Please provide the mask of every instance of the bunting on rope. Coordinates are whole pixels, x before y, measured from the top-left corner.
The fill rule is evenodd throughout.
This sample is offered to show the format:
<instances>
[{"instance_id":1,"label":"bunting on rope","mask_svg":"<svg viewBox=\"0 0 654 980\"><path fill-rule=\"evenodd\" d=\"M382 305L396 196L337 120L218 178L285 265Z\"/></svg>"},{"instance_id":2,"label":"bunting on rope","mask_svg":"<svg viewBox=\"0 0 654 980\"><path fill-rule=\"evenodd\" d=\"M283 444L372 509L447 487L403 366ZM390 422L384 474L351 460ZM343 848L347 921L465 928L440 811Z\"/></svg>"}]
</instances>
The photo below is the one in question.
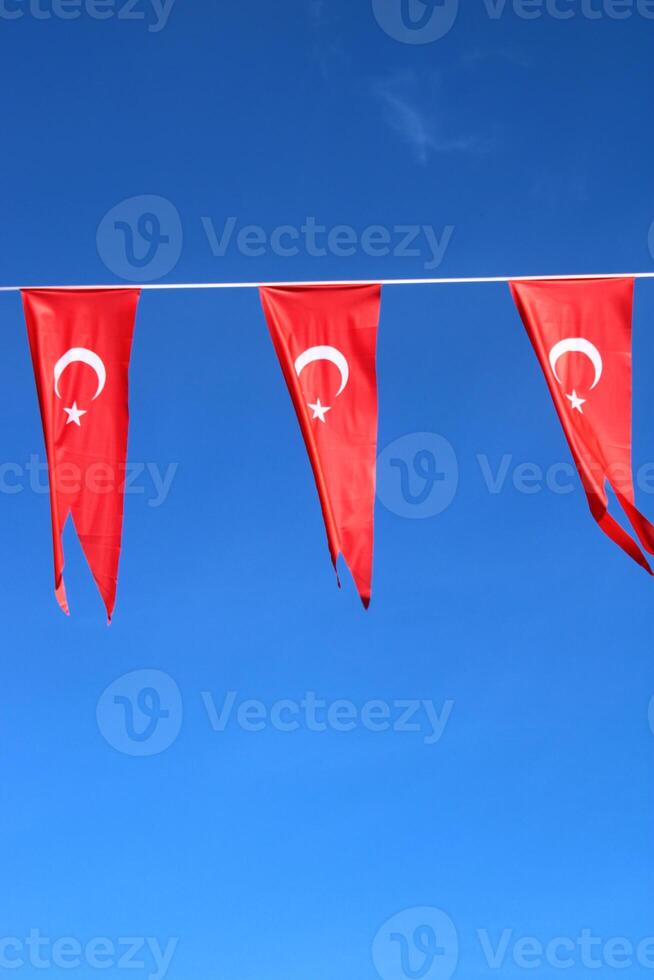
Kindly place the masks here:
<instances>
[{"instance_id":1,"label":"bunting on rope","mask_svg":"<svg viewBox=\"0 0 654 980\"><path fill-rule=\"evenodd\" d=\"M371 596L378 402L376 371L376 348L381 292L380 285L361 286L330 286L314 288L261 288L261 298L271 336L297 415L313 470L323 513L331 558L335 568L338 556L342 554L352 574L364 607L368 608Z\"/></svg>"},{"instance_id":2,"label":"bunting on rope","mask_svg":"<svg viewBox=\"0 0 654 980\"><path fill-rule=\"evenodd\" d=\"M128 433L128 372L139 289L78 291L24 290L22 294L48 458L55 571L55 594L64 613L70 613L63 579L64 557L61 537L67 518L71 515L87 560L111 621L115 604L122 531L125 470Z\"/></svg>"},{"instance_id":3,"label":"bunting on rope","mask_svg":"<svg viewBox=\"0 0 654 980\"><path fill-rule=\"evenodd\" d=\"M603 532L652 575L650 565L635 541L608 512L606 484L610 484L645 550L654 554L654 526L636 509L632 467L632 318L634 278L625 279L511 282L510 289L539 360L583 484L592 514Z\"/></svg>"},{"instance_id":4,"label":"bunting on rope","mask_svg":"<svg viewBox=\"0 0 654 980\"><path fill-rule=\"evenodd\" d=\"M21 288L45 439L49 471L56 596L63 611L69 612L63 577L64 563L62 533L69 514L111 621L114 609L121 544L128 427L128 374L136 311L141 287ZM349 283L237 284L169 284L150 288L212 288L237 286L258 288L268 327L294 406L314 474L334 568L341 554L350 570L365 608L371 601L378 410L376 351L382 284L353 281ZM636 508L632 463L632 319L634 278L653 278L654 272L625 276L524 279L409 280L405 282L507 282L540 363L593 514L602 531L650 574L652 570L643 550L654 555L654 526ZM637 541L608 512L607 484L611 486L634 530Z\"/></svg>"}]
</instances>

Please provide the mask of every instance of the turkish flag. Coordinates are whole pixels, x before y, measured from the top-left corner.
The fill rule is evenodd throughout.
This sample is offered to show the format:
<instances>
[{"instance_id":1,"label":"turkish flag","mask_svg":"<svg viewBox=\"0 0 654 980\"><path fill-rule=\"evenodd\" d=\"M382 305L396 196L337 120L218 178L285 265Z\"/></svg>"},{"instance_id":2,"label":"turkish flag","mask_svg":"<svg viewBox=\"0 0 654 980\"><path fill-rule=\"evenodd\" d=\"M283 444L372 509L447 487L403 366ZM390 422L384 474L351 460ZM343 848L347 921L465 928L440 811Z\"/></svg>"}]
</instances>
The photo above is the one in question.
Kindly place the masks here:
<instances>
[{"instance_id":1,"label":"turkish flag","mask_svg":"<svg viewBox=\"0 0 654 980\"><path fill-rule=\"evenodd\" d=\"M510 282L511 292L538 357L585 489L592 514L603 531L630 556L652 575L650 565L634 540L608 512L607 482L611 485L645 550L654 554L654 527L636 508L633 482L631 448L632 358L632 319L634 279L621 279L517 281Z\"/></svg>"},{"instance_id":2,"label":"turkish flag","mask_svg":"<svg viewBox=\"0 0 654 980\"><path fill-rule=\"evenodd\" d=\"M61 537L68 515L72 516L82 547L106 607L109 623L114 610L122 533L124 488L128 430L128 373L139 290L26 290L22 294L48 458L53 535L56 597L66 615L69 611L63 578L64 558Z\"/></svg>"},{"instance_id":3,"label":"turkish flag","mask_svg":"<svg viewBox=\"0 0 654 980\"><path fill-rule=\"evenodd\" d=\"M381 295L381 286L265 287L260 292L269 329L296 411L315 477L326 527L330 553L335 569L338 556L342 554L349 567L364 605L368 609L371 595L378 404L376 372L376 347Z\"/></svg>"}]
</instances>

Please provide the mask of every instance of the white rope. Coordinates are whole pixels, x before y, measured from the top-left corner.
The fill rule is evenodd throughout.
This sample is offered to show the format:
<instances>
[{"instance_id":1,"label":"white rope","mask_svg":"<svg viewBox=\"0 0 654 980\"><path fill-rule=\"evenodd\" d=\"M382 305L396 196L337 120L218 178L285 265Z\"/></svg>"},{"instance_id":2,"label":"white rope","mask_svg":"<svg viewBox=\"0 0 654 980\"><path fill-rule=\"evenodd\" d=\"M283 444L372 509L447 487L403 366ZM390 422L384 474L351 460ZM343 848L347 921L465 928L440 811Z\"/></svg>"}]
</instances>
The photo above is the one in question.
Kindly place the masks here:
<instances>
[{"instance_id":1,"label":"white rope","mask_svg":"<svg viewBox=\"0 0 654 980\"><path fill-rule=\"evenodd\" d=\"M485 277L433 278L316 281L258 282L163 283L133 284L106 284L63 286L0 286L0 292L17 292L23 289L96 290L133 289L148 290L236 289L240 288L283 287L350 286L377 285L387 286L406 285L428 285L506 283L517 280L522 281L544 281L617 279L622 278L643 279L654 278L654 272L637 272L633 273L587 274L541 276L507 276Z\"/></svg>"}]
</instances>

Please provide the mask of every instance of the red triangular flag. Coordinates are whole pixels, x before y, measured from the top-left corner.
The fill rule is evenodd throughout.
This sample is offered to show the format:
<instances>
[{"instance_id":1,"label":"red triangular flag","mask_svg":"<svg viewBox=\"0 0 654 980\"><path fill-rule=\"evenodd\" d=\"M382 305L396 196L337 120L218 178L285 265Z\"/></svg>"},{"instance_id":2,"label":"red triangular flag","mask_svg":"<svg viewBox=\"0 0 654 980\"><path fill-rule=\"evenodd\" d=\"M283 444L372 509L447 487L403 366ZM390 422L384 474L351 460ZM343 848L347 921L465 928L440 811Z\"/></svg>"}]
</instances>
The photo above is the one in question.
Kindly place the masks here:
<instances>
[{"instance_id":1,"label":"red triangular flag","mask_svg":"<svg viewBox=\"0 0 654 980\"><path fill-rule=\"evenodd\" d=\"M54 551L56 597L64 612L69 613L63 578L64 558L61 537L67 518L71 513L83 549L111 621L114 608L121 543L128 426L128 372L139 289L117 290L22 290L22 294L46 444L49 472Z\"/></svg>"},{"instance_id":2,"label":"red triangular flag","mask_svg":"<svg viewBox=\"0 0 654 980\"><path fill-rule=\"evenodd\" d=\"M650 565L636 543L608 512L607 482L611 485L646 551L654 554L654 527L635 507L631 451L632 353L632 316L634 280L629 278L598 280L571 280L515 281L510 283L511 292L538 357L585 489L592 514L604 532L652 575Z\"/></svg>"},{"instance_id":3,"label":"red triangular flag","mask_svg":"<svg viewBox=\"0 0 654 980\"><path fill-rule=\"evenodd\" d=\"M326 527L330 553L335 568L338 555L342 554L349 567L364 605L368 607L371 595L377 429L376 345L380 306L381 286L349 286L261 288L261 298L272 339L294 404L314 473Z\"/></svg>"}]
</instances>

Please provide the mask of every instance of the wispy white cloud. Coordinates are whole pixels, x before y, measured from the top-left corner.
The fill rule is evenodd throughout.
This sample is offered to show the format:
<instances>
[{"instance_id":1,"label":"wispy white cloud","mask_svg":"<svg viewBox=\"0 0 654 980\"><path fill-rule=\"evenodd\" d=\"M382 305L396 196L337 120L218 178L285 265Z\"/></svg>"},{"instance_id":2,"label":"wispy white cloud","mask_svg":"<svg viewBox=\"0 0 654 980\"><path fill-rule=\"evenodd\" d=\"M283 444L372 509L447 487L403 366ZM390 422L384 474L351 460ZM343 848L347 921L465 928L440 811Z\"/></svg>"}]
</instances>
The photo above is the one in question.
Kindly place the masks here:
<instances>
[{"instance_id":1,"label":"wispy white cloud","mask_svg":"<svg viewBox=\"0 0 654 980\"><path fill-rule=\"evenodd\" d=\"M412 150L419 164L426 164L432 154L455 152L484 152L488 147L488 143L471 134L461 137L447 135L444 131L442 117L434 107L438 102L438 94L434 92L433 78L430 85L420 85L416 73L405 73L371 81L371 89L373 96L382 107L384 119L389 126ZM429 108L424 105L428 98Z\"/></svg>"}]
</instances>

